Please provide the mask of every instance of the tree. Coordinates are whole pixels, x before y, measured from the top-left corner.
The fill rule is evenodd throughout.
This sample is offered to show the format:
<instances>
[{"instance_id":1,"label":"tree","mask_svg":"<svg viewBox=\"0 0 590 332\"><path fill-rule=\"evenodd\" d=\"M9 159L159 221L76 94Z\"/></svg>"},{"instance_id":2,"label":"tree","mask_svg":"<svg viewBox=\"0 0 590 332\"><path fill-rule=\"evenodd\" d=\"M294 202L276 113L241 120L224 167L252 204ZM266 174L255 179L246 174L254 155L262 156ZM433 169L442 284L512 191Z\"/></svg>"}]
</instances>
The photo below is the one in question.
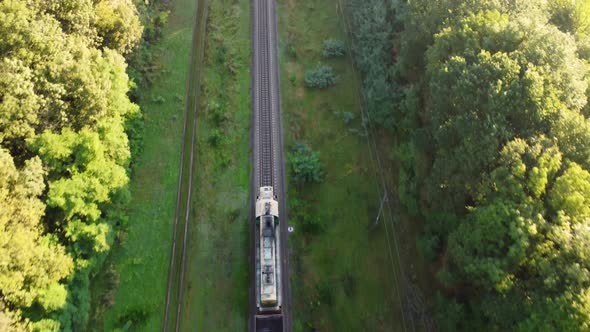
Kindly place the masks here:
<instances>
[{"instance_id":1,"label":"tree","mask_svg":"<svg viewBox=\"0 0 590 332\"><path fill-rule=\"evenodd\" d=\"M580 113L564 109L559 112L559 118L553 124L550 134L556 138L560 149L566 158L582 166L586 169L590 169L590 124L586 118Z\"/></svg>"},{"instance_id":2,"label":"tree","mask_svg":"<svg viewBox=\"0 0 590 332\"><path fill-rule=\"evenodd\" d=\"M115 52L110 50L100 51L90 47L88 41L64 34L55 20L47 16L37 16L34 10L19 2L8 1L0 3L0 34L6 38L0 39L0 55L5 56L0 67L6 74L0 84L10 86L1 92L4 96L2 105L5 116L15 120L15 129L21 133L8 133L12 136L17 135L20 140L30 137L32 132L41 132L46 129L57 130L66 127L80 129L85 126L95 126L98 121L116 114L123 115L136 111L137 107L131 103L126 95L129 89L129 81L125 72L126 66L123 58Z\"/></svg>"},{"instance_id":3,"label":"tree","mask_svg":"<svg viewBox=\"0 0 590 332\"><path fill-rule=\"evenodd\" d=\"M0 2L0 292L0 330L51 331L82 330L85 326L90 305L89 286L90 276L100 267L113 241L116 228L123 222L124 216L121 210L129 198L127 169L130 157L129 144L125 126L128 119L139 118L139 108L129 100L128 93L131 84L126 73L127 66L121 53L128 54L139 41L142 29L132 0L93 1L89 0L24 1L7 0Z\"/></svg>"},{"instance_id":4,"label":"tree","mask_svg":"<svg viewBox=\"0 0 590 332\"><path fill-rule=\"evenodd\" d=\"M426 114L435 143L436 151L431 173L429 190L441 199L436 205L462 209L466 202L472 199L481 175L494 160L501 146L516 136L527 138L546 131L558 117L562 107L578 111L586 104L583 64L576 56L576 48L572 38L551 27L531 25L530 21L511 23L507 16L496 12L484 12L466 18L456 25L444 29L436 36L434 45L428 50L429 99L426 106Z\"/></svg>"},{"instance_id":5,"label":"tree","mask_svg":"<svg viewBox=\"0 0 590 332\"><path fill-rule=\"evenodd\" d=\"M421 245L445 264L437 275L447 288L446 311L439 313L440 325L450 329L540 331L580 331L588 329L590 277L590 219L587 200L590 180L588 119L587 48L586 27L587 1L416 1L398 4L373 16L390 18L371 30L377 36L386 24L393 30L394 45L401 47L385 59L357 56L360 69L369 68L380 60L381 76L364 70L367 103L385 100L383 95L396 96L403 90L400 100L393 97L393 110L383 122L394 119L398 130L399 152L410 143L415 149L395 154L403 170L398 175L403 195L415 185L418 198L417 216L425 222ZM377 19L358 16L357 34L372 25L365 22ZM371 43L369 33L357 43ZM368 11L378 5L370 3L363 10ZM410 88L400 89L399 84L409 84Z\"/></svg>"},{"instance_id":6,"label":"tree","mask_svg":"<svg viewBox=\"0 0 590 332\"><path fill-rule=\"evenodd\" d=\"M368 116L365 120L371 125L391 129L395 128L397 117L393 110L401 100L402 92L398 85L393 83L392 72L389 67L395 62L391 57L392 51L392 37L396 22L389 22L386 2L377 0L364 1L354 0L351 4L350 12L352 16L353 34L352 52L357 66L364 77L362 88Z\"/></svg>"},{"instance_id":7,"label":"tree","mask_svg":"<svg viewBox=\"0 0 590 332\"><path fill-rule=\"evenodd\" d=\"M590 174L579 166L570 163L561 176L562 156L555 144L542 136L528 143L520 139L508 143L501 152L499 166L492 171L481 188L477 201L464 222L449 237L449 253L452 263L450 267L459 282L467 282L477 288L482 297L470 299L472 304L483 309L482 313L489 325L510 328L517 324L522 331L551 329L556 326L561 326L560 330L577 330L590 316L586 295L590 288L590 262L587 258L590 253L590 222L585 195L590 194ZM547 199L550 208L543 202Z\"/></svg>"},{"instance_id":8,"label":"tree","mask_svg":"<svg viewBox=\"0 0 590 332\"><path fill-rule=\"evenodd\" d=\"M586 37L590 35L590 2L585 0L580 1L550 0L548 8L551 22L563 31L571 33L580 37Z\"/></svg>"},{"instance_id":9,"label":"tree","mask_svg":"<svg viewBox=\"0 0 590 332\"><path fill-rule=\"evenodd\" d=\"M71 273L73 266L71 257L65 252L65 248L56 241L55 237L48 234L43 234L40 223L45 207L38 197L44 192L43 171L39 158L34 158L26 162L23 169L17 170L9 153L5 149L0 149L0 291L3 295L0 301L0 307L15 310L11 313L3 314L16 320L13 325L19 320L20 312L27 309L35 304L39 305L41 312L46 314L58 310L64 306L66 302L67 291L61 281Z\"/></svg>"},{"instance_id":10,"label":"tree","mask_svg":"<svg viewBox=\"0 0 590 332\"><path fill-rule=\"evenodd\" d=\"M95 8L97 19L95 23L100 37L102 38L102 44L106 47L116 50L121 54L127 54L136 46L140 39L143 31L143 28L140 23L135 6L131 0L102 0L96 4Z\"/></svg>"},{"instance_id":11,"label":"tree","mask_svg":"<svg viewBox=\"0 0 590 332\"><path fill-rule=\"evenodd\" d=\"M33 4L31 7L36 9L39 13L43 13L56 19L59 23L63 31L67 34L77 35L85 39L89 40L91 44L98 43L98 38L97 33L93 23L97 19L95 9L92 0L54 0L50 1L38 0L29 1Z\"/></svg>"},{"instance_id":12,"label":"tree","mask_svg":"<svg viewBox=\"0 0 590 332\"><path fill-rule=\"evenodd\" d=\"M64 214L65 220L78 220L82 218L90 223L98 220L101 214L98 204L108 202L113 192L124 187L128 180L125 168L118 164L106 154L106 149L98 133L84 129L78 133L65 129L60 135L49 132L40 135L32 142L31 146L48 166L51 171L48 176L50 182L47 202L49 206L59 208Z\"/></svg>"},{"instance_id":13,"label":"tree","mask_svg":"<svg viewBox=\"0 0 590 332\"><path fill-rule=\"evenodd\" d=\"M34 78L32 71L22 61L12 58L5 57L0 62L0 100L3 100L0 104L0 142L4 142L8 145L19 145L22 150L24 142L24 140L34 135L35 129L39 122L37 114L40 105L41 99L35 92L33 80Z\"/></svg>"}]
</instances>

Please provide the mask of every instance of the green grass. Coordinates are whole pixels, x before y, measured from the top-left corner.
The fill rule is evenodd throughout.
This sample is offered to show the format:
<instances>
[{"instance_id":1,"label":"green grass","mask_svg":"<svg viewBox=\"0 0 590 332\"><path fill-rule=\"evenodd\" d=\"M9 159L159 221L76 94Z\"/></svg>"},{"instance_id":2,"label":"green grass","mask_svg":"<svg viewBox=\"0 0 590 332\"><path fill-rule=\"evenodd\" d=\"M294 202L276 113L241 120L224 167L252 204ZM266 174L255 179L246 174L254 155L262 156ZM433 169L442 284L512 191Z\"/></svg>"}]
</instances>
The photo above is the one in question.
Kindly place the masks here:
<instances>
[{"instance_id":1,"label":"green grass","mask_svg":"<svg viewBox=\"0 0 590 332\"><path fill-rule=\"evenodd\" d=\"M172 10L170 19L157 50L157 59L161 72L150 89L141 93L140 105L145 118L145 135L143 152L137 158L131 183L132 200L128 210L129 224L127 233L120 236L117 246L107 261L104 271L98 275L92 283L93 309L89 328L96 331L111 331L121 328L131 331L161 331L168 271L171 242L175 209L187 79L196 4L195 0L178 0L171 2Z\"/></svg>"},{"instance_id":2,"label":"green grass","mask_svg":"<svg viewBox=\"0 0 590 332\"><path fill-rule=\"evenodd\" d=\"M250 165L249 151L250 137L250 32L250 0L209 0L209 18L207 30L205 57L205 69L202 81L197 129L196 161L193 188L192 216L190 225L185 288L183 306L182 331L244 331L247 327L249 274L248 263L248 229Z\"/></svg>"},{"instance_id":3,"label":"green grass","mask_svg":"<svg viewBox=\"0 0 590 332\"><path fill-rule=\"evenodd\" d=\"M290 241L294 253L292 261L292 279L295 331L306 331L313 327L319 331L403 331L398 285L394 271L397 264L391 228L385 229L382 224L371 229L380 206L379 188L367 141L363 134L358 96L358 83L355 79L348 57L326 60L321 57L323 40L330 38L345 39L345 33L337 12L337 0L316 1L312 0L279 0L279 20L283 117L287 147L297 141L307 142L315 151L319 151L326 176L321 184L299 187L291 182L289 192L290 223L295 225L296 230ZM324 90L312 90L304 87L303 80L305 71L321 63L334 67L339 79L335 86ZM316 234L303 234L300 223L305 215L321 218L324 230ZM351 123L347 124L338 112L351 112L357 116Z\"/></svg>"}]
</instances>

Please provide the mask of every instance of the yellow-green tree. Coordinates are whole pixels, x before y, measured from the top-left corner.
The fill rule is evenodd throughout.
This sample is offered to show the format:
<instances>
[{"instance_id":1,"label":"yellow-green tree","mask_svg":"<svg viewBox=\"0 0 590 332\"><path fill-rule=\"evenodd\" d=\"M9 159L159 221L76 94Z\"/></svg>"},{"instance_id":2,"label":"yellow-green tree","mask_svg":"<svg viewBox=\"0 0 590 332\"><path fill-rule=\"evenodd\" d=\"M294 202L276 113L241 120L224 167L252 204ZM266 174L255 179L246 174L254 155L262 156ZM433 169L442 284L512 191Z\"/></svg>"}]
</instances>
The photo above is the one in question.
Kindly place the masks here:
<instances>
[{"instance_id":1,"label":"yellow-green tree","mask_svg":"<svg viewBox=\"0 0 590 332\"><path fill-rule=\"evenodd\" d=\"M45 188L43 177L44 173L40 159L36 157L27 161L22 169L16 168L10 155L6 150L0 148L0 291L2 295L0 307L13 312L3 314L18 319L22 311L36 305L43 314L50 314L64 307L66 303L67 291L63 281L72 272L73 266L72 258L67 254L65 249L54 236L44 234L41 221L45 208L40 198Z\"/></svg>"}]
</instances>

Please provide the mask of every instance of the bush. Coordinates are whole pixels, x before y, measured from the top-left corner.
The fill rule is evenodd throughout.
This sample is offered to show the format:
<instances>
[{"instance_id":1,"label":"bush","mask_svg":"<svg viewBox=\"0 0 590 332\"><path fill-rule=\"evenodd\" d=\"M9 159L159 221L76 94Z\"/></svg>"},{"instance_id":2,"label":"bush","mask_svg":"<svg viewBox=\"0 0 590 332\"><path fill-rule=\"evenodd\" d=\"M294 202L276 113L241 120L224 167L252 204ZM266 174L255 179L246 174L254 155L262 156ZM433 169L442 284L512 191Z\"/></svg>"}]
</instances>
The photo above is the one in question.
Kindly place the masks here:
<instances>
[{"instance_id":1,"label":"bush","mask_svg":"<svg viewBox=\"0 0 590 332\"><path fill-rule=\"evenodd\" d=\"M318 300L319 300L321 304L325 304L330 307L333 303L334 297L334 286L332 281L325 279L320 282L320 283L316 285L316 289L318 296Z\"/></svg>"},{"instance_id":2,"label":"bush","mask_svg":"<svg viewBox=\"0 0 590 332\"><path fill-rule=\"evenodd\" d=\"M143 148L144 130L144 124L145 126L143 115L141 112L134 112L127 115L125 119L125 131L128 137L129 143L129 147L131 155L131 163L133 164Z\"/></svg>"},{"instance_id":3,"label":"bush","mask_svg":"<svg viewBox=\"0 0 590 332\"><path fill-rule=\"evenodd\" d=\"M321 217L317 215L311 215L306 213L302 216L300 220L303 233L311 235L317 235L323 232L325 228L325 226Z\"/></svg>"},{"instance_id":4,"label":"bush","mask_svg":"<svg viewBox=\"0 0 590 332\"><path fill-rule=\"evenodd\" d=\"M223 135L217 128L213 129L208 138L208 143L213 147L219 147L222 143L223 139Z\"/></svg>"},{"instance_id":5,"label":"bush","mask_svg":"<svg viewBox=\"0 0 590 332\"><path fill-rule=\"evenodd\" d=\"M294 73L289 76L289 81L291 82L292 86L296 86L297 84L297 78L295 74Z\"/></svg>"},{"instance_id":6,"label":"bush","mask_svg":"<svg viewBox=\"0 0 590 332\"><path fill-rule=\"evenodd\" d=\"M220 127L221 126L225 123L227 119L227 115L225 111L225 106L222 104L214 100L208 103L207 107L210 119L216 127Z\"/></svg>"},{"instance_id":7,"label":"bush","mask_svg":"<svg viewBox=\"0 0 590 332\"><path fill-rule=\"evenodd\" d=\"M298 184L320 182L323 175L321 163L319 159L319 153L313 151L305 144L301 143L297 143L293 148L289 158L294 178Z\"/></svg>"},{"instance_id":8,"label":"bush","mask_svg":"<svg viewBox=\"0 0 590 332\"><path fill-rule=\"evenodd\" d=\"M345 55L346 51L345 45L342 41L334 39L328 39L324 41L323 48L323 55L325 58L336 57L340 57L344 55Z\"/></svg>"},{"instance_id":9,"label":"bush","mask_svg":"<svg viewBox=\"0 0 590 332\"><path fill-rule=\"evenodd\" d=\"M420 254L426 259L431 262L433 262L437 259L439 248L439 238L435 235L424 235L417 238L416 243L417 248Z\"/></svg>"},{"instance_id":10,"label":"bush","mask_svg":"<svg viewBox=\"0 0 590 332\"><path fill-rule=\"evenodd\" d=\"M332 67L327 66L319 65L315 68L307 71L305 75L305 83L308 88L318 88L323 89L336 84L337 78Z\"/></svg>"},{"instance_id":11,"label":"bush","mask_svg":"<svg viewBox=\"0 0 590 332\"><path fill-rule=\"evenodd\" d=\"M288 43L287 48L287 54L291 59L296 60L298 56L297 50L293 44L292 43Z\"/></svg>"},{"instance_id":12,"label":"bush","mask_svg":"<svg viewBox=\"0 0 590 332\"><path fill-rule=\"evenodd\" d=\"M351 123L355 120L356 116L354 113L346 111L342 111L344 112L334 112L337 116L341 117L345 124L347 124L347 125Z\"/></svg>"}]
</instances>

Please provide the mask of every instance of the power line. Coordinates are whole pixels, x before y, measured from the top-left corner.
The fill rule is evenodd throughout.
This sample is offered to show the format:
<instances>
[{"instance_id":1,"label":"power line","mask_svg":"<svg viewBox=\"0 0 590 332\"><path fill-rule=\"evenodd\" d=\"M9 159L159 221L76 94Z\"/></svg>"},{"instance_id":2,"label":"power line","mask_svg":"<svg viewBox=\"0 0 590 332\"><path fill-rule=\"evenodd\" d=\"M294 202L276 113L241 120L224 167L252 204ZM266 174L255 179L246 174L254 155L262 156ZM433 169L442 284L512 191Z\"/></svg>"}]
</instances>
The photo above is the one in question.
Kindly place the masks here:
<instances>
[{"instance_id":1,"label":"power line","mask_svg":"<svg viewBox=\"0 0 590 332\"><path fill-rule=\"evenodd\" d=\"M367 127L372 124L369 112L364 109L364 104L366 104L366 99L362 90L358 92L359 98L359 106L364 120L367 119L367 121L363 121L363 125L367 138L367 143L370 147L369 152L372 162L377 161L377 166L383 192L383 199L378 217L379 218L384 203L386 202L389 213L388 218L392 228L392 234L397 261L397 267L399 268L402 280L404 274L401 262L400 251L392 217L393 213L390 200L386 199L388 192L382 164L374 137L370 133ZM339 13L344 24L348 37L347 43L351 52L354 48L354 40L352 34L352 30L344 12L344 8L340 0L338 0ZM385 228L389 254L395 281L400 288L400 290L405 292L405 288L400 281L394 268L395 265L393 257L391 244L389 238L390 237L388 227L383 217L382 221ZM404 303L398 291L398 298L402 307L403 330L407 332L406 319L406 314L404 308ZM352 69L355 77L360 80L361 77L358 73L354 64L354 60L349 53ZM415 325L413 321L413 317L410 315L412 330L415 331ZM373 159L373 152L375 155L375 159Z\"/></svg>"}]
</instances>

